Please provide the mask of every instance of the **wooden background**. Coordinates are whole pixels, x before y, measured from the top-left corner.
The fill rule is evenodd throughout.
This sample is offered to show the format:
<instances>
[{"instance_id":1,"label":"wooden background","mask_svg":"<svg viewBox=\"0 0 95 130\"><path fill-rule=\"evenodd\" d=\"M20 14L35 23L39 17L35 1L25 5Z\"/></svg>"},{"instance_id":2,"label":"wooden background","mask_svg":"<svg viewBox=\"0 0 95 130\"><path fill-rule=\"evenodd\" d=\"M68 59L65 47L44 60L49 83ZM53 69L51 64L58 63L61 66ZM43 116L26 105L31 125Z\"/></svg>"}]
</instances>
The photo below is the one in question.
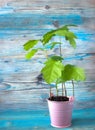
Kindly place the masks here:
<instances>
[{"instance_id":1,"label":"wooden background","mask_svg":"<svg viewBox=\"0 0 95 130\"><path fill-rule=\"evenodd\" d=\"M22 0L24 1L16 0L0 0L0 130L20 130L18 129L27 130L50 130L55 129L50 126L49 114L48 113L46 98L48 97L48 86L44 83L40 84L34 83L36 82L36 78L39 74L39 71L42 66L43 56L40 52L35 56L33 60L27 61L25 58L25 52L23 49L23 44L28 40L34 38L39 38L46 32L54 28L58 25L60 26L66 24L74 24L79 26L71 29L76 33L78 37L77 42L77 49L73 50L68 44L64 44L63 50L62 50L65 57L65 63L77 64L85 69L86 74L87 78L85 82L80 82L75 84L76 88L75 89L75 97L76 97L73 114L72 127L65 129L68 130L81 130L79 129L88 130L95 130L95 58L95 0L34 0ZM67 83L69 94L71 95L72 91L70 83ZM53 51L58 53L58 47ZM51 54L54 52L48 52Z\"/></svg>"}]
</instances>

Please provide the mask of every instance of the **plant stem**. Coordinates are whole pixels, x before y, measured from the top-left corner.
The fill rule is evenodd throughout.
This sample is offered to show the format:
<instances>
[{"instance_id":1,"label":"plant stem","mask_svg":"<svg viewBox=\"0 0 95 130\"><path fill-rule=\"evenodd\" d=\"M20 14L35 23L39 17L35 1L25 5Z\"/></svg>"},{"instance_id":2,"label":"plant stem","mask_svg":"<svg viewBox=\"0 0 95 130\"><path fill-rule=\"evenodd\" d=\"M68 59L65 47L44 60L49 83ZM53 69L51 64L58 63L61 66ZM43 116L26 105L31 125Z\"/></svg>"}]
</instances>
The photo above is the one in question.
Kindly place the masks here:
<instances>
[{"instance_id":1,"label":"plant stem","mask_svg":"<svg viewBox=\"0 0 95 130\"><path fill-rule=\"evenodd\" d=\"M65 96L67 96L67 92L66 87L64 82L64 86Z\"/></svg>"},{"instance_id":2,"label":"plant stem","mask_svg":"<svg viewBox=\"0 0 95 130\"><path fill-rule=\"evenodd\" d=\"M61 37L60 40L60 47L59 45L60 51L60 56L62 56L62 50L61 41ZM64 84L62 82L62 97L64 95L63 90Z\"/></svg>"},{"instance_id":3,"label":"plant stem","mask_svg":"<svg viewBox=\"0 0 95 130\"><path fill-rule=\"evenodd\" d=\"M50 89L49 93L51 99L51 85L49 91Z\"/></svg>"},{"instance_id":4,"label":"plant stem","mask_svg":"<svg viewBox=\"0 0 95 130\"><path fill-rule=\"evenodd\" d=\"M62 56L62 50L61 41L61 37L60 40L60 47L59 45L60 51L60 56Z\"/></svg>"},{"instance_id":5,"label":"plant stem","mask_svg":"<svg viewBox=\"0 0 95 130\"><path fill-rule=\"evenodd\" d=\"M58 95L58 87L56 83L56 87L57 97Z\"/></svg>"},{"instance_id":6,"label":"plant stem","mask_svg":"<svg viewBox=\"0 0 95 130\"><path fill-rule=\"evenodd\" d=\"M48 55L47 50L44 51L45 53L46 58L48 58Z\"/></svg>"},{"instance_id":7,"label":"plant stem","mask_svg":"<svg viewBox=\"0 0 95 130\"><path fill-rule=\"evenodd\" d=\"M60 56L62 56L62 47L60 43Z\"/></svg>"},{"instance_id":8,"label":"plant stem","mask_svg":"<svg viewBox=\"0 0 95 130\"><path fill-rule=\"evenodd\" d=\"M73 96L75 96L74 91L74 84L73 80L72 80L73 92Z\"/></svg>"},{"instance_id":9,"label":"plant stem","mask_svg":"<svg viewBox=\"0 0 95 130\"><path fill-rule=\"evenodd\" d=\"M64 84L62 82L62 96L64 96Z\"/></svg>"}]
</instances>

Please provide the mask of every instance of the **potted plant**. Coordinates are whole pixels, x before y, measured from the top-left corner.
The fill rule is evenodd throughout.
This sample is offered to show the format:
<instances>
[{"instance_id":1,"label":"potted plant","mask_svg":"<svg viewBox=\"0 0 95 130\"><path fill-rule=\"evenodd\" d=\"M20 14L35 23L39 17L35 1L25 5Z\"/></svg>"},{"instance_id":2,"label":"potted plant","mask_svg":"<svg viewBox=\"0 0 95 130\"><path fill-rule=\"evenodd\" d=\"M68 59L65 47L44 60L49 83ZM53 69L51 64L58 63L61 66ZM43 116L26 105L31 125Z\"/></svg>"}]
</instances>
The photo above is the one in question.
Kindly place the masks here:
<instances>
[{"instance_id":1,"label":"potted plant","mask_svg":"<svg viewBox=\"0 0 95 130\"><path fill-rule=\"evenodd\" d=\"M62 128L70 126L71 124L72 111L74 99L74 81L84 81L85 79L85 74L83 68L70 64L64 64L64 59L62 50L63 46L63 38L64 38L66 43L68 42L75 50L76 46L76 41L77 37L74 32L70 31L70 26L75 26L73 25L65 25L63 26L53 30L49 31L43 35L41 39L34 39L30 40L23 45L25 50L27 51L26 57L27 59L31 59L39 50L42 51L44 51L46 56L45 61L41 70L41 73L44 80L50 87L50 92L48 100L47 98L49 108L51 123L51 125L55 127ZM73 96L68 96L66 87L65 83L68 81L71 81L73 90ZM49 57L48 50L52 50L56 47L56 45L59 50L59 53L57 54L53 54L50 56ZM56 90L56 95L51 93L53 92L51 90L52 88L51 86L52 82L55 86ZM60 86L61 84L61 95L59 92ZM41 47L36 46L40 43ZM60 40L55 40L56 38Z\"/></svg>"}]
</instances>

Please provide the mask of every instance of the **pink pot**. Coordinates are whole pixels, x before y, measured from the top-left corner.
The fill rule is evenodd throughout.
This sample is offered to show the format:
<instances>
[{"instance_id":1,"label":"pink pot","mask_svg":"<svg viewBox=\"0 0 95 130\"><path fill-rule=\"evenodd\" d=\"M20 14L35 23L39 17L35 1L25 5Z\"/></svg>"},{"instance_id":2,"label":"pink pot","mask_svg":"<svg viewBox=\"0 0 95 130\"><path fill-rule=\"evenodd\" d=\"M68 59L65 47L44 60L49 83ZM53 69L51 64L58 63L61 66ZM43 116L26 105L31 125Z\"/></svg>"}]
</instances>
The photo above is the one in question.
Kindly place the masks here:
<instances>
[{"instance_id":1,"label":"pink pot","mask_svg":"<svg viewBox=\"0 0 95 130\"><path fill-rule=\"evenodd\" d=\"M64 101L66 102L61 101L57 102L59 101L53 101L47 100L48 102L49 112L50 114L51 124L53 127L62 128L69 127L71 124L72 115L72 111L74 99L74 97L69 97L69 101Z\"/></svg>"}]
</instances>

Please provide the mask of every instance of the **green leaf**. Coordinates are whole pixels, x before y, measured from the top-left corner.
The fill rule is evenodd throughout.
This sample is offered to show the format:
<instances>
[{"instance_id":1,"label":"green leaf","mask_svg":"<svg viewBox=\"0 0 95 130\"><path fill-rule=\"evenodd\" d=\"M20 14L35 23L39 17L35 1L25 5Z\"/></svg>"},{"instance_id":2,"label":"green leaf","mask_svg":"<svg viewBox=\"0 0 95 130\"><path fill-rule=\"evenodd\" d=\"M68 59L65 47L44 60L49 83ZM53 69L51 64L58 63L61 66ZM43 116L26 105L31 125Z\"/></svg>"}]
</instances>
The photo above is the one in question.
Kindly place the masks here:
<instances>
[{"instance_id":1,"label":"green leaf","mask_svg":"<svg viewBox=\"0 0 95 130\"><path fill-rule=\"evenodd\" d=\"M72 32L68 31L66 33L65 39L69 41L69 42L73 48L76 48L76 41L74 40L78 37Z\"/></svg>"},{"instance_id":2,"label":"green leaf","mask_svg":"<svg viewBox=\"0 0 95 130\"><path fill-rule=\"evenodd\" d=\"M31 51L27 53L25 57L27 58L25 59L31 59L35 54L38 50L39 49L32 49Z\"/></svg>"},{"instance_id":3,"label":"green leaf","mask_svg":"<svg viewBox=\"0 0 95 130\"><path fill-rule=\"evenodd\" d=\"M52 49L56 46L54 45L61 44L60 42L53 42L49 45L51 45L50 49Z\"/></svg>"},{"instance_id":4,"label":"green leaf","mask_svg":"<svg viewBox=\"0 0 95 130\"><path fill-rule=\"evenodd\" d=\"M55 31L54 33L59 36L65 36L69 38L77 38L77 37L73 32L69 31L69 30L68 26L70 26L70 25L66 25L56 30Z\"/></svg>"},{"instance_id":5,"label":"green leaf","mask_svg":"<svg viewBox=\"0 0 95 130\"><path fill-rule=\"evenodd\" d=\"M39 41L40 40L30 40L23 45L25 50L27 51L35 46Z\"/></svg>"},{"instance_id":6,"label":"green leaf","mask_svg":"<svg viewBox=\"0 0 95 130\"><path fill-rule=\"evenodd\" d=\"M62 26L62 27L58 29L63 30L69 31L69 29L67 25L64 25L66 26Z\"/></svg>"},{"instance_id":7,"label":"green leaf","mask_svg":"<svg viewBox=\"0 0 95 130\"><path fill-rule=\"evenodd\" d=\"M73 32L69 31L68 32L67 30L66 35L68 38L68 39L72 39L73 38L77 39L77 37Z\"/></svg>"},{"instance_id":8,"label":"green leaf","mask_svg":"<svg viewBox=\"0 0 95 130\"><path fill-rule=\"evenodd\" d=\"M43 35L43 39L41 40L43 44L44 45L48 43L52 38L53 36L57 35L58 36L62 36L66 37L67 39L69 38L75 38L77 37L73 34L75 33L70 32L68 27L71 26L76 26L74 25L66 25L62 27L55 30L52 30ZM67 38L67 34L68 34L68 38Z\"/></svg>"},{"instance_id":9,"label":"green leaf","mask_svg":"<svg viewBox=\"0 0 95 130\"><path fill-rule=\"evenodd\" d=\"M51 30L53 31L50 31L43 35L43 37L42 41L43 45L44 45L50 41L55 34L54 35L55 30Z\"/></svg>"},{"instance_id":10,"label":"green leaf","mask_svg":"<svg viewBox=\"0 0 95 130\"><path fill-rule=\"evenodd\" d=\"M58 29L60 30L64 30L69 31L69 28L67 28L71 26L76 27L76 25L70 24L69 25L65 25Z\"/></svg>"},{"instance_id":11,"label":"green leaf","mask_svg":"<svg viewBox=\"0 0 95 130\"><path fill-rule=\"evenodd\" d=\"M59 56L55 56L57 55L50 57L52 60L58 61L62 61L63 59L63 57Z\"/></svg>"},{"instance_id":12,"label":"green leaf","mask_svg":"<svg viewBox=\"0 0 95 130\"><path fill-rule=\"evenodd\" d=\"M73 27L77 27L77 25L71 24L67 24L69 25L64 25L68 27L72 26Z\"/></svg>"},{"instance_id":13,"label":"green leaf","mask_svg":"<svg viewBox=\"0 0 95 130\"><path fill-rule=\"evenodd\" d=\"M84 81L85 79L85 74L83 69L79 67L72 65L69 64L65 66L63 71L62 72L62 77L63 81L75 80L76 81Z\"/></svg>"},{"instance_id":14,"label":"green leaf","mask_svg":"<svg viewBox=\"0 0 95 130\"><path fill-rule=\"evenodd\" d=\"M65 40L69 40L67 36L65 36Z\"/></svg>"},{"instance_id":15,"label":"green leaf","mask_svg":"<svg viewBox=\"0 0 95 130\"><path fill-rule=\"evenodd\" d=\"M42 69L41 73L42 72L44 80L49 84L52 83L58 79L61 75L61 73L63 68L63 64L59 61L55 61L51 59L50 59L45 63L45 67Z\"/></svg>"},{"instance_id":16,"label":"green leaf","mask_svg":"<svg viewBox=\"0 0 95 130\"><path fill-rule=\"evenodd\" d=\"M59 84L65 82L64 80L63 82L63 79L61 77L57 79L56 83Z\"/></svg>"},{"instance_id":17,"label":"green leaf","mask_svg":"<svg viewBox=\"0 0 95 130\"><path fill-rule=\"evenodd\" d=\"M76 48L76 41L73 39L69 39L69 42L73 48Z\"/></svg>"},{"instance_id":18,"label":"green leaf","mask_svg":"<svg viewBox=\"0 0 95 130\"><path fill-rule=\"evenodd\" d=\"M58 36L65 36L67 32L68 31L60 29L56 31L55 30L55 34Z\"/></svg>"}]
</instances>

